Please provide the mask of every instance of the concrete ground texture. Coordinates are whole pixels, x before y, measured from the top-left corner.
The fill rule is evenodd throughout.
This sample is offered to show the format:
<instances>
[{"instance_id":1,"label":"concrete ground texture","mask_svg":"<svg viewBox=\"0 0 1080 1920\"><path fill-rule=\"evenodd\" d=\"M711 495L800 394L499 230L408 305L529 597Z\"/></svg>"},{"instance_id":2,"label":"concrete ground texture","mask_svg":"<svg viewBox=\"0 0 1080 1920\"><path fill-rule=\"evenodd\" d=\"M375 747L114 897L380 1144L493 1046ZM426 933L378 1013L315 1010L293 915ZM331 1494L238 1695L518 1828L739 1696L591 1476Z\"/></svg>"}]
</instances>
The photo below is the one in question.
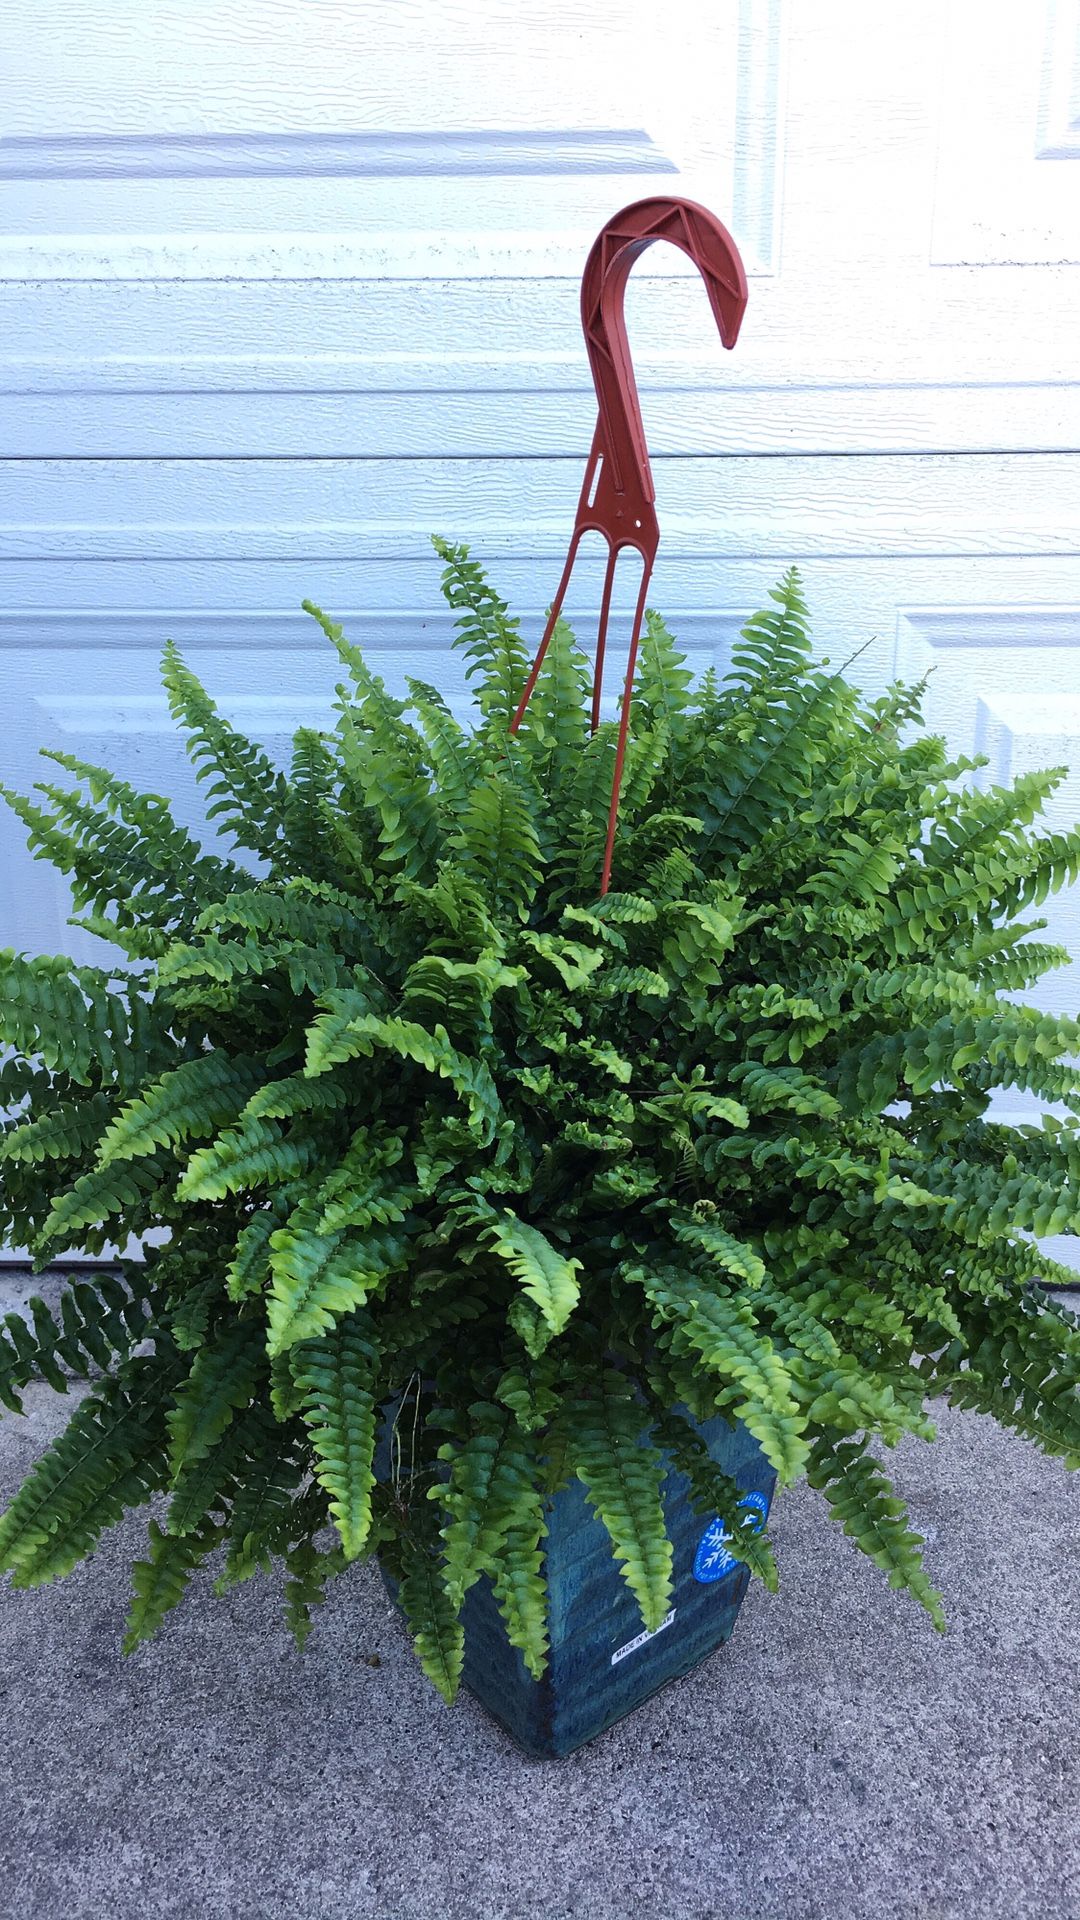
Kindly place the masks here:
<instances>
[{"instance_id":1,"label":"concrete ground texture","mask_svg":"<svg viewBox=\"0 0 1080 1920\"><path fill-rule=\"evenodd\" d=\"M938 1443L907 1442L891 1457L951 1620L945 1637L849 1545L805 1486L779 1497L772 1525L783 1585L775 1598L753 1588L730 1644L588 1747L563 1762L527 1761L467 1695L448 1711L422 1676L373 1566L356 1566L335 1584L302 1657L283 1628L277 1583L259 1578L216 1601L204 1577L156 1640L127 1660L119 1652L133 1559L142 1555L147 1514L132 1514L66 1582L35 1592L0 1591L0 1912L25 1920L609 1920L1080 1920L1080 1609L1080 1478L984 1420L940 1410ZM27 1394L27 1416L0 1421L0 1493L5 1501L73 1405L43 1387Z\"/></svg>"}]
</instances>

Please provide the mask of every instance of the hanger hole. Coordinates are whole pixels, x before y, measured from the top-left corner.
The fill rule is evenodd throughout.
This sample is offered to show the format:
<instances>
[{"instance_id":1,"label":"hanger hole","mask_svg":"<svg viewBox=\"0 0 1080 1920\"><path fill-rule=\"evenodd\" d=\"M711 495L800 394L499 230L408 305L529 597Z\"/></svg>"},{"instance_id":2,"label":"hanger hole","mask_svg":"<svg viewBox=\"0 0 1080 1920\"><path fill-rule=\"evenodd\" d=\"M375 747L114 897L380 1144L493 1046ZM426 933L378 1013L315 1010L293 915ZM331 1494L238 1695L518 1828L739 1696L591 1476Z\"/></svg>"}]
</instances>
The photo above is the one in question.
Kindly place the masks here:
<instances>
[{"instance_id":1,"label":"hanger hole","mask_svg":"<svg viewBox=\"0 0 1080 1920\"><path fill-rule=\"evenodd\" d=\"M635 529L640 530L642 523L640 519L635 519L634 523Z\"/></svg>"},{"instance_id":2,"label":"hanger hole","mask_svg":"<svg viewBox=\"0 0 1080 1920\"><path fill-rule=\"evenodd\" d=\"M603 463L602 455L597 461L586 503L587 507L591 509L595 502L601 475Z\"/></svg>"}]
</instances>

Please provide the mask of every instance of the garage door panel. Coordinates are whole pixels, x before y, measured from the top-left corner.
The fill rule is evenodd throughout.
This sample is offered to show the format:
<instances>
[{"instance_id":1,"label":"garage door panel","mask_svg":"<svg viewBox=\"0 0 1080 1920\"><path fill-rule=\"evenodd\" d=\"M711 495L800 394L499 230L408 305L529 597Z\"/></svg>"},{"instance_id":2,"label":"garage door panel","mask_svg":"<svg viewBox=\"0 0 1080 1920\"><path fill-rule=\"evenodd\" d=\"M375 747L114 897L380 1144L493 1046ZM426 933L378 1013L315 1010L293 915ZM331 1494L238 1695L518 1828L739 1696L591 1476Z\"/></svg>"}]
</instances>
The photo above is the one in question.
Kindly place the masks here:
<instances>
[{"instance_id":1,"label":"garage door panel","mask_svg":"<svg viewBox=\"0 0 1080 1920\"><path fill-rule=\"evenodd\" d=\"M0 557L42 556L324 558L417 554L431 531L505 547L518 543L523 522L539 555L563 552L580 482L580 463L556 460L453 461L250 461L37 461L0 463ZM820 554L1076 554L1080 549L1080 461L1065 455L997 456L840 459L657 458L654 471L667 552L774 556L778 561Z\"/></svg>"}]
</instances>

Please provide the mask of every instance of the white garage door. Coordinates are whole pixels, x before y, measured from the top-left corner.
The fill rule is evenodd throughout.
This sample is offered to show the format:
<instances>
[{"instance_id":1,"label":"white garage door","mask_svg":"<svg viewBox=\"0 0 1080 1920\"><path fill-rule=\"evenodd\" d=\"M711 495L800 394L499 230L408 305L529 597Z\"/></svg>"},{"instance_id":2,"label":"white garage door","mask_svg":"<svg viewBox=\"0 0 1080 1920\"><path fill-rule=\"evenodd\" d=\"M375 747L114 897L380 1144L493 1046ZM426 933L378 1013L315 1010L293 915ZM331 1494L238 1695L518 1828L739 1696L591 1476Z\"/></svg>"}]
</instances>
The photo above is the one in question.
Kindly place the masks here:
<instances>
[{"instance_id":1,"label":"white garage door","mask_svg":"<svg viewBox=\"0 0 1080 1920\"><path fill-rule=\"evenodd\" d=\"M38 745L60 745L192 804L155 671L163 639L174 635L232 717L274 745L326 712L334 670L297 604L310 594L344 620L392 681L408 670L457 687L428 532L469 539L519 608L535 619L555 588L595 411L576 311L579 275L592 234L620 205L654 191L683 192L712 206L737 236L750 276L750 304L736 353L722 353L699 281L656 248L632 278L628 308L657 483L662 539L653 598L700 657L717 655L786 564L797 563L831 657L875 635L857 670L868 685L935 666L928 716L957 746L988 752L987 782L1063 759L1077 766L1057 817L1080 813L1080 6L914 0L903 8L846 0L785 7L777 0L262 0L9 0L0 29L0 656L4 777L28 787ZM1 941L89 957L95 941L66 929L63 893L8 820L0 823ZM1059 906L1053 930L1080 951L1080 899ZM1067 972L1046 984L1043 1004L1076 1006ZM583 577L576 605L595 604L597 581Z\"/></svg>"}]
</instances>

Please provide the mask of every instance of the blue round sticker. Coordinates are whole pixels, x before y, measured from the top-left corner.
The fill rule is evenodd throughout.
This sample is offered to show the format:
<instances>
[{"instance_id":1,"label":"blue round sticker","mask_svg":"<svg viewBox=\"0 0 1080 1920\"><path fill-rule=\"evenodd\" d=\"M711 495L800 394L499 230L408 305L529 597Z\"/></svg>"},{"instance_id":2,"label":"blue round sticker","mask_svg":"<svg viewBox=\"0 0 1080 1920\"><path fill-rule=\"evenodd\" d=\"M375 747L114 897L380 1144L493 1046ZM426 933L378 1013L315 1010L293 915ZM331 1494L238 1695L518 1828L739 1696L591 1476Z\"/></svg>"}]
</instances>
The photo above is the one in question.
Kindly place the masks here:
<instances>
[{"instance_id":1,"label":"blue round sticker","mask_svg":"<svg viewBox=\"0 0 1080 1920\"><path fill-rule=\"evenodd\" d=\"M719 1515L712 1520L699 1541L693 1565L693 1578L700 1583L709 1584L724 1577L742 1564L726 1548L731 1537ZM764 1494L754 1491L741 1498L738 1505L755 1515L754 1531L760 1531L764 1526L768 1510L768 1502Z\"/></svg>"}]
</instances>

